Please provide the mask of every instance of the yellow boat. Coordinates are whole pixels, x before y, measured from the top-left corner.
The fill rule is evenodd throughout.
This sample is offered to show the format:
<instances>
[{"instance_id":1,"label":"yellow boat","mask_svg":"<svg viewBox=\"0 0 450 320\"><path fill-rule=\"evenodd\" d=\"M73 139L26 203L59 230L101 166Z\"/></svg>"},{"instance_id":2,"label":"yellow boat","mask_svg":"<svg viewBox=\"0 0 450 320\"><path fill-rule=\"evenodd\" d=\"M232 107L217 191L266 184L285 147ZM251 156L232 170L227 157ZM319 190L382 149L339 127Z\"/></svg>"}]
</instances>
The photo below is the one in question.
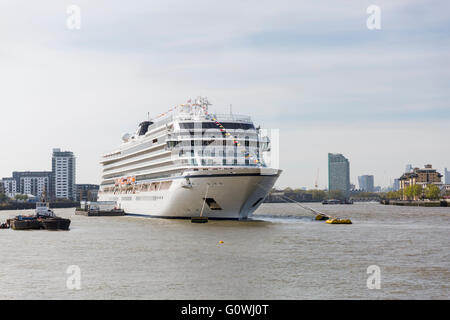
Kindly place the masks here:
<instances>
[{"instance_id":1,"label":"yellow boat","mask_svg":"<svg viewBox=\"0 0 450 320\"><path fill-rule=\"evenodd\" d=\"M331 224L352 224L351 220L349 219L345 219L334 218L326 220L326 223Z\"/></svg>"}]
</instances>

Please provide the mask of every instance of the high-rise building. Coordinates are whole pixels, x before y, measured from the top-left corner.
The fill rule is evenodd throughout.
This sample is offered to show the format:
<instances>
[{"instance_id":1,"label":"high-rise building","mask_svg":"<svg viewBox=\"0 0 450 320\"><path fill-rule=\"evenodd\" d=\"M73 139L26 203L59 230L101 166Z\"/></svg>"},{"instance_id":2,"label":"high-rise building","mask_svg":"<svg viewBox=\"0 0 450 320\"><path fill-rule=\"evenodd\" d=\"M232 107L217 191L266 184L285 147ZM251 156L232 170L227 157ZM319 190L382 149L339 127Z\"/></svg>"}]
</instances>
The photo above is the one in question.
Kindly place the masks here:
<instances>
[{"instance_id":1,"label":"high-rise building","mask_svg":"<svg viewBox=\"0 0 450 320\"><path fill-rule=\"evenodd\" d=\"M52 178L52 172L47 171L43 171L37 172L25 171L27 172L13 172L13 180L15 181L16 189L16 193L29 195L33 195L39 199L43 198L47 199L51 198L52 194L51 184ZM11 190L13 187L11 184Z\"/></svg>"},{"instance_id":2,"label":"high-rise building","mask_svg":"<svg viewBox=\"0 0 450 320\"><path fill-rule=\"evenodd\" d=\"M97 201L99 189L100 187L99 185L89 184L78 184L76 185L77 193L77 201L93 201L93 202Z\"/></svg>"},{"instance_id":3,"label":"high-rise building","mask_svg":"<svg viewBox=\"0 0 450 320\"><path fill-rule=\"evenodd\" d=\"M364 175L358 177L359 187L360 190L367 192L374 192L374 176L372 175Z\"/></svg>"},{"instance_id":4,"label":"high-rise building","mask_svg":"<svg viewBox=\"0 0 450 320\"><path fill-rule=\"evenodd\" d=\"M15 197L17 193L18 193L16 180L12 178L3 178L2 181L3 193L7 195L8 197L13 198Z\"/></svg>"},{"instance_id":5,"label":"high-rise building","mask_svg":"<svg viewBox=\"0 0 450 320\"><path fill-rule=\"evenodd\" d=\"M349 160L341 154L336 154L328 153L328 166L329 188L330 191L335 190L341 190L345 196L349 196L350 186L350 167Z\"/></svg>"},{"instance_id":6,"label":"high-rise building","mask_svg":"<svg viewBox=\"0 0 450 320\"><path fill-rule=\"evenodd\" d=\"M449 183L450 185L450 171L445 168L444 171L444 183L448 185Z\"/></svg>"},{"instance_id":7,"label":"high-rise building","mask_svg":"<svg viewBox=\"0 0 450 320\"><path fill-rule=\"evenodd\" d=\"M73 152L67 151L62 151L59 149L53 149L52 164L52 170L53 176L52 185L54 192L54 197L57 199L66 199L75 200L77 196L76 193L76 159Z\"/></svg>"},{"instance_id":8,"label":"high-rise building","mask_svg":"<svg viewBox=\"0 0 450 320\"><path fill-rule=\"evenodd\" d=\"M405 173L411 173L413 172L413 168L411 164L407 164L405 169Z\"/></svg>"},{"instance_id":9,"label":"high-rise building","mask_svg":"<svg viewBox=\"0 0 450 320\"><path fill-rule=\"evenodd\" d=\"M393 191L398 191L400 188L400 183L399 179L394 179L393 186L392 185Z\"/></svg>"}]
</instances>

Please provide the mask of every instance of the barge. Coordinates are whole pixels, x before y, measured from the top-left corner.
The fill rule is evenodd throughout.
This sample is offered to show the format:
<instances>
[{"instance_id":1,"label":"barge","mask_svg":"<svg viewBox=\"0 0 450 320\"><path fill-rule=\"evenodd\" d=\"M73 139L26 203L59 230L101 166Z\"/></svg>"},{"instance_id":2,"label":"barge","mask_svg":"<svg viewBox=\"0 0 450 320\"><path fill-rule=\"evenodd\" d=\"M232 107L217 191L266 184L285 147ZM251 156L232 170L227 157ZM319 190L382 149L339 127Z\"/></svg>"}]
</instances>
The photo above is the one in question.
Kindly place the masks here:
<instances>
[{"instance_id":1,"label":"barge","mask_svg":"<svg viewBox=\"0 0 450 320\"><path fill-rule=\"evenodd\" d=\"M19 215L11 219L7 219L6 225L10 226L14 230L38 230L42 229L49 230L68 230L72 220L56 216L53 211L49 208L48 203L36 203L36 211L35 215Z\"/></svg>"}]
</instances>

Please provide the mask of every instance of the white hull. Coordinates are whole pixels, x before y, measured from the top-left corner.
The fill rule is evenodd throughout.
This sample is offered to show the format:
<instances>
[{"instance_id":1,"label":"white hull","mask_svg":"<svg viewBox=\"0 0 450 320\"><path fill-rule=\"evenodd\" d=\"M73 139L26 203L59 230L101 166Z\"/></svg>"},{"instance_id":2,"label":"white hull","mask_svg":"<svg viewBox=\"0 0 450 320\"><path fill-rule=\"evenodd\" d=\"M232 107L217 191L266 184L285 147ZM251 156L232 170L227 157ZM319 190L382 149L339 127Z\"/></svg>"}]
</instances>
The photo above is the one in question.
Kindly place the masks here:
<instances>
[{"instance_id":1,"label":"white hull","mask_svg":"<svg viewBox=\"0 0 450 320\"><path fill-rule=\"evenodd\" d=\"M217 171L213 173L197 172L190 172L172 181L170 188L162 191L140 192L132 194L100 194L99 201L115 201L128 214L165 218L189 218L202 215L211 219L247 219L259 206L276 181L281 171L277 170L269 170L251 169L249 170ZM205 198L213 199L221 209L213 209L206 203ZM189 177L192 187L187 187L185 175Z\"/></svg>"}]
</instances>

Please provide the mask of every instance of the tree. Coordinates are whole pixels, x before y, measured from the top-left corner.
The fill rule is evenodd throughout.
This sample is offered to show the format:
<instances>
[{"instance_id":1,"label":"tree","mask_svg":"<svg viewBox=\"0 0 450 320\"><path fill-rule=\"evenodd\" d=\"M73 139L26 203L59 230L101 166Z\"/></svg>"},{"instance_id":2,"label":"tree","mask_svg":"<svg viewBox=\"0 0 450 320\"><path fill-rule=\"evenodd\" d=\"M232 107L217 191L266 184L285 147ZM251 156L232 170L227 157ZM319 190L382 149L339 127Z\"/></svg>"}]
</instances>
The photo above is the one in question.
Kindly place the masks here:
<instances>
[{"instance_id":1,"label":"tree","mask_svg":"<svg viewBox=\"0 0 450 320\"><path fill-rule=\"evenodd\" d=\"M392 200L396 199L400 199L402 197L402 193L399 189L399 191L392 191L388 192L386 196L388 199L392 199Z\"/></svg>"},{"instance_id":2,"label":"tree","mask_svg":"<svg viewBox=\"0 0 450 320\"><path fill-rule=\"evenodd\" d=\"M4 193L0 193L0 203L5 202L9 199L8 198Z\"/></svg>"},{"instance_id":3,"label":"tree","mask_svg":"<svg viewBox=\"0 0 450 320\"><path fill-rule=\"evenodd\" d=\"M440 198L440 192L441 192L439 187L433 184L431 184L426 187L425 194L426 198L431 200L435 200Z\"/></svg>"},{"instance_id":4,"label":"tree","mask_svg":"<svg viewBox=\"0 0 450 320\"><path fill-rule=\"evenodd\" d=\"M407 199L411 200L414 196L413 191L413 189L411 185L405 188L404 193L407 198Z\"/></svg>"},{"instance_id":5,"label":"tree","mask_svg":"<svg viewBox=\"0 0 450 320\"><path fill-rule=\"evenodd\" d=\"M16 200L20 200L24 201L28 200L28 195L17 194L15 197Z\"/></svg>"},{"instance_id":6,"label":"tree","mask_svg":"<svg viewBox=\"0 0 450 320\"><path fill-rule=\"evenodd\" d=\"M345 199L345 195L344 195L343 191L339 190L332 190L328 191L328 199L334 199L343 200Z\"/></svg>"},{"instance_id":7,"label":"tree","mask_svg":"<svg viewBox=\"0 0 450 320\"><path fill-rule=\"evenodd\" d=\"M412 192L414 199L419 198L422 196L423 192L423 187L420 185L416 184L412 186Z\"/></svg>"},{"instance_id":8,"label":"tree","mask_svg":"<svg viewBox=\"0 0 450 320\"><path fill-rule=\"evenodd\" d=\"M323 201L326 197L326 192L322 190L311 190L312 198L313 201Z\"/></svg>"}]
</instances>

